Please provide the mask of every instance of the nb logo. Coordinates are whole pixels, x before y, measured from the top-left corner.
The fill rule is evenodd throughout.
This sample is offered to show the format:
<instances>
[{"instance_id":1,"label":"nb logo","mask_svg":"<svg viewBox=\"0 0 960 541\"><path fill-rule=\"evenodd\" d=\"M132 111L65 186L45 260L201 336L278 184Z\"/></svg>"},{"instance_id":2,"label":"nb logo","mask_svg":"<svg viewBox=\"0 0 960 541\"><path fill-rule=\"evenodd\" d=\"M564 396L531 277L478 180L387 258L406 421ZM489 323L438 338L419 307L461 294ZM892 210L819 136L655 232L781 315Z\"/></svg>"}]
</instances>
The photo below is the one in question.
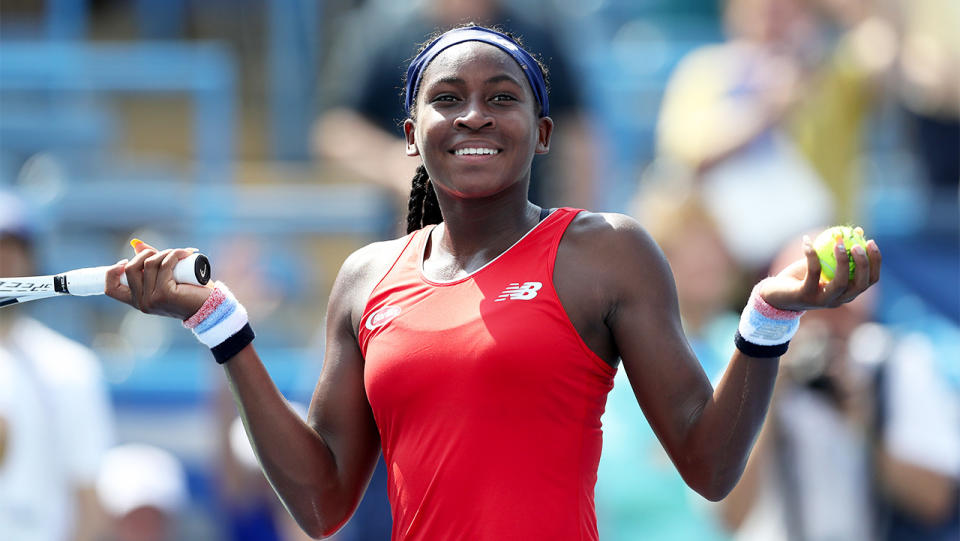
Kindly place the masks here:
<instances>
[{"instance_id":1,"label":"nb logo","mask_svg":"<svg viewBox=\"0 0 960 541\"><path fill-rule=\"evenodd\" d=\"M538 282L524 282L523 284L517 283L511 283L498 297L494 302L498 302L508 300L529 300L535 298L542 287L542 283Z\"/></svg>"}]
</instances>

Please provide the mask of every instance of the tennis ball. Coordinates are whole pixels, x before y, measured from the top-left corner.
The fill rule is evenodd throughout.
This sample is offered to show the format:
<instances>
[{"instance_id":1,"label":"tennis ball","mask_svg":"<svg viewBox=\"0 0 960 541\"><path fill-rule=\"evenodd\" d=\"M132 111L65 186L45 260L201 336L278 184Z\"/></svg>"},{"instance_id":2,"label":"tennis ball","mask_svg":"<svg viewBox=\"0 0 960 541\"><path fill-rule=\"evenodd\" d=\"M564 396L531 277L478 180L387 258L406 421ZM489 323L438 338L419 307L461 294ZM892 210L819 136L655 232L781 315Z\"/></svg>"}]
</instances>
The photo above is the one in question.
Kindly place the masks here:
<instances>
[{"instance_id":1,"label":"tennis ball","mask_svg":"<svg viewBox=\"0 0 960 541\"><path fill-rule=\"evenodd\" d=\"M867 247L862 228L845 226L835 226L824 230L815 240L813 245L821 264L821 278L826 281L833 280L837 267L837 262L834 251L834 247L838 241L842 239L849 261L849 277L851 281L854 277L855 265L850 249L855 245L861 245L865 251Z\"/></svg>"}]
</instances>

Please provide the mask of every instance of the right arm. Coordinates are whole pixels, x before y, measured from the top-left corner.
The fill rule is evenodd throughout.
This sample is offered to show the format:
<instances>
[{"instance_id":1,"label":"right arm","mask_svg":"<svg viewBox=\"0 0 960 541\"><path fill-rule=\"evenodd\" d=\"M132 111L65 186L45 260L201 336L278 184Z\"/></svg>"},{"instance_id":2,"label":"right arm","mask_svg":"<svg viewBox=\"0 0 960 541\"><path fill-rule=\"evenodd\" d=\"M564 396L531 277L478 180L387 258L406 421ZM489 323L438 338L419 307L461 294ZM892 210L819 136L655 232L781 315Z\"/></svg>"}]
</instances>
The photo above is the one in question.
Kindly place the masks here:
<instances>
[{"instance_id":1,"label":"right arm","mask_svg":"<svg viewBox=\"0 0 960 541\"><path fill-rule=\"evenodd\" d=\"M314 149L323 157L344 168L348 171L388 189L404 201L409 196L411 180L421 162L419 158L412 158L406 155L406 144L401 136L385 131L359 112L346 108L339 108L327 112L314 124Z\"/></svg>"},{"instance_id":2,"label":"right arm","mask_svg":"<svg viewBox=\"0 0 960 541\"><path fill-rule=\"evenodd\" d=\"M359 316L369 266L356 254L347 260L336 279L328 306L326 329L327 341L323 369L305 422L291 409L271 379L251 343L225 364L224 368L247 433L268 479L287 509L302 528L314 538L330 535L346 522L359 502L372 474L380 450L379 435L363 387L363 359L359 349L354 323ZM197 310L209 294L209 289L175 284L172 278L172 267L189 252L177 250L158 251L142 244L137 254L127 265L118 264L107 275L107 293L147 313L157 313L186 319ZM119 284L120 275L125 272L130 285L129 289Z\"/></svg>"}]
</instances>

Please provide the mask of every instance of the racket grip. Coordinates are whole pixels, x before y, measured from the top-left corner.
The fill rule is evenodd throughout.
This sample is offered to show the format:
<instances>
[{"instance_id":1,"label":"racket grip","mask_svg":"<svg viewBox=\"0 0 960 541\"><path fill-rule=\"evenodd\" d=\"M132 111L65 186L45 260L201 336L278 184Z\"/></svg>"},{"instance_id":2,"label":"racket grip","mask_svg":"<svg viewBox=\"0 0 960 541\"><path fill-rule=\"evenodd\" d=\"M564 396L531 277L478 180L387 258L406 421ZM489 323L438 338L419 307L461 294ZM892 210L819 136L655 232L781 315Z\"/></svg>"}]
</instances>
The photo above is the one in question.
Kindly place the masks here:
<instances>
[{"instance_id":1,"label":"racket grip","mask_svg":"<svg viewBox=\"0 0 960 541\"><path fill-rule=\"evenodd\" d=\"M100 295L105 293L105 279L108 266L79 269L65 273L67 292L72 295L79 296ZM173 270L174 280L178 283L197 285L201 286L207 284L211 276L211 269L209 261L205 255L198 253L194 253L178 262ZM122 285L128 285L126 275L121 275L121 281Z\"/></svg>"}]
</instances>

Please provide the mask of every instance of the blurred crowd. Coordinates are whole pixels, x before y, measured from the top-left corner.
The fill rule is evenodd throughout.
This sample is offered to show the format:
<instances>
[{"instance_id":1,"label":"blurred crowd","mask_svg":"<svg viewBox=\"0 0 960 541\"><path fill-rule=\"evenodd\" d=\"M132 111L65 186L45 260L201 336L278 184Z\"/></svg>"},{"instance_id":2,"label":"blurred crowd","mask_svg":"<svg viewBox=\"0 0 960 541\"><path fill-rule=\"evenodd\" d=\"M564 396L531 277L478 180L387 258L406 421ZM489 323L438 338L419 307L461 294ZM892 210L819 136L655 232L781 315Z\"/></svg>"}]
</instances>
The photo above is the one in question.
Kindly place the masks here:
<instances>
[{"instance_id":1,"label":"blurred crowd","mask_svg":"<svg viewBox=\"0 0 960 541\"><path fill-rule=\"evenodd\" d=\"M731 354L739 313L753 284L799 256L802 237L837 223L861 224L884 252L884 272L876 292L839 309L806 314L782 364L770 412L739 486L723 501L712 505L685 486L645 420L622 370L608 399L596 499L601 540L960 540L960 32L960 3L950 0L699 0L636 3L614 0L456 0L203 3L99 0L86 2L9 2L0 7L0 277L49 274L78 254L79 237L118 238L155 224L131 211L110 231L109 209L80 213L67 200L85 201L91 156L53 150L75 126L67 122L18 124L21 113L78 105L75 89L62 99L55 84L25 99L18 54L31 45L68 42L76 49L106 43L198 43L216 39L239 63L236 93L238 132L229 154L234 177L213 182L229 203L202 207L209 216L166 237L222 241L228 284L265 325L263 356L289 359L270 368L290 400L307 401L319 369L322 317L330 277L350 247L398 233L417 160L403 152L401 80L408 60L433 31L471 20L515 32L547 65L557 135L549 155L535 161L530 198L537 204L631 213L662 247L675 276L685 331L709 378L719 378ZM60 541L304 540L260 472L220 373L205 369L197 346L118 347L124 337L104 330L123 320L128 335L169 334L117 316L120 307L74 303L65 310L0 309L0 539ZM171 183L203 182L204 152L180 141L190 114L148 94L118 103L129 133L104 146L99 172L124 161L123 171L154 171L157 158L142 151L157 139L165 151L161 176ZM335 540L389 539L390 518L381 463L359 510ZM385 197L384 227L328 229L322 213L363 222L371 193ZM287 118L300 134L281 151L268 143L269 117ZM244 196L264 202L290 190L270 216L237 215ZM157 201L121 199L118 191L96 197L153 216ZM292 86L283 103L271 110L267 75ZM619 68L626 59L647 66L659 57L662 79ZM299 257L317 261L318 270L293 270ZM326 207L304 195L345 197ZM174 202L190 205L207 193L197 190ZM623 96L643 96L646 116ZM199 119L192 140L199 146L206 128ZM274 266L250 265L278 252ZM303 106L284 117L282 104ZM319 242L344 237L335 247Z\"/></svg>"}]
</instances>

